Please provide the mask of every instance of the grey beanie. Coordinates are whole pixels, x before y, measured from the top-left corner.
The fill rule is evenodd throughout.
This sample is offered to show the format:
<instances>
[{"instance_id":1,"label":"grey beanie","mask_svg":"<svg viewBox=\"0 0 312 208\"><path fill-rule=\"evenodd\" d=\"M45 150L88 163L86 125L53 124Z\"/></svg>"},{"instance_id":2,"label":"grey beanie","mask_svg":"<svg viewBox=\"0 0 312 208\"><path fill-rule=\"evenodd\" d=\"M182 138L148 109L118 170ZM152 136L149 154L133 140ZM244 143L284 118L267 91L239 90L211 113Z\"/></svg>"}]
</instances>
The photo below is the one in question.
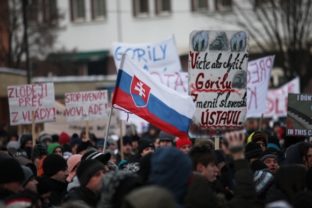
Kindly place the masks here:
<instances>
[{"instance_id":1,"label":"grey beanie","mask_svg":"<svg viewBox=\"0 0 312 208\"><path fill-rule=\"evenodd\" d=\"M33 178L34 178L34 175L32 171L29 167L23 165L20 167L22 167L24 174L24 179L22 183L23 187L24 186Z\"/></svg>"},{"instance_id":2,"label":"grey beanie","mask_svg":"<svg viewBox=\"0 0 312 208\"><path fill-rule=\"evenodd\" d=\"M97 160L84 160L86 161L81 161L81 162L78 167L76 173L77 176L81 185L82 186L86 186L92 176L94 176L97 171L102 170L104 169L104 165L100 162Z\"/></svg>"}]
</instances>

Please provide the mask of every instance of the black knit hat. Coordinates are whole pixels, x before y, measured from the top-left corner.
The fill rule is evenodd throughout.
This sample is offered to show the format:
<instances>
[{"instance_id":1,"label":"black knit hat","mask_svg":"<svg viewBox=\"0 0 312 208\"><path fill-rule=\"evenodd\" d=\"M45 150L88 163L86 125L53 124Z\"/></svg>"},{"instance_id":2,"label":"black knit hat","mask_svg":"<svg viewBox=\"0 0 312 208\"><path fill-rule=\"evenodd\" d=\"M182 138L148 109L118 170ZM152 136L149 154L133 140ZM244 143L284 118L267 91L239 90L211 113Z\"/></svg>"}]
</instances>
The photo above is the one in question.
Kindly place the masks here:
<instances>
[{"instance_id":1,"label":"black knit hat","mask_svg":"<svg viewBox=\"0 0 312 208\"><path fill-rule=\"evenodd\" d=\"M3 184L11 182L22 182L24 179L24 175L23 170L20 164L15 159L11 158L3 158L1 159L0 160L0 168L1 172L0 177L0 184Z\"/></svg>"},{"instance_id":2,"label":"black knit hat","mask_svg":"<svg viewBox=\"0 0 312 208\"><path fill-rule=\"evenodd\" d=\"M105 165L110 160L111 156L112 155L108 152L104 154L99 152L96 150L90 149L92 150L89 150L82 156L81 161L88 160L97 160L101 162L101 163Z\"/></svg>"},{"instance_id":3,"label":"black knit hat","mask_svg":"<svg viewBox=\"0 0 312 208\"><path fill-rule=\"evenodd\" d=\"M245 156L247 160L248 158L248 160L252 158L259 158L262 153L261 147L257 143L252 141L253 142L249 142L245 147Z\"/></svg>"},{"instance_id":4,"label":"black knit hat","mask_svg":"<svg viewBox=\"0 0 312 208\"><path fill-rule=\"evenodd\" d=\"M67 169L67 164L64 158L59 155L55 154L51 154L46 157L43 162L43 171L46 176L50 177L54 175L58 172L63 170L63 171Z\"/></svg>"},{"instance_id":5,"label":"black knit hat","mask_svg":"<svg viewBox=\"0 0 312 208\"><path fill-rule=\"evenodd\" d=\"M83 160L85 161L81 161L81 162L77 169L76 174L80 183L81 186L86 186L92 176L94 176L97 171L105 169L104 168L104 166L100 161L96 160Z\"/></svg>"}]
</instances>

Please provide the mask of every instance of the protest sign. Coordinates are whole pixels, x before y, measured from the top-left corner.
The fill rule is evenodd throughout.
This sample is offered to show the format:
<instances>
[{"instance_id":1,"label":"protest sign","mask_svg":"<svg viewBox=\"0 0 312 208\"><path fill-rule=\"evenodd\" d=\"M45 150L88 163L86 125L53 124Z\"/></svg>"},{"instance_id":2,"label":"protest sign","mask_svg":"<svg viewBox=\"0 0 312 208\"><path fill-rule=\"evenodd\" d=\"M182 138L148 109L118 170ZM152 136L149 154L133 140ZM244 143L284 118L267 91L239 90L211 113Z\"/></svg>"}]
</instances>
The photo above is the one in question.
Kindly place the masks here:
<instances>
[{"instance_id":1,"label":"protest sign","mask_svg":"<svg viewBox=\"0 0 312 208\"><path fill-rule=\"evenodd\" d=\"M297 77L284 85L278 89L268 90L267 98L266 103L266 110L264 114L264 117L271 117L275 118L282 117L286 117L287 115L287 108L288 94L291 93L300 93L300 91L299 78Z\"/></svg>"},{"instance_id":2,"label":"protest sign","mask_svg":"<svg viewBox=\"0 0 312 208\"><path fill-rule=\"evenodd\" d=\"M248 56L247 49L247 34L242 32L193 31L190 36L189 70L190 81L189 86L189 90L196 105L196 111L192 123L202 128L226 128L231 127L235 128L243 125L246 114L246 85Z\"/></svg>"},{"instance_id":3,"label":"protest sign","mask_svg":"<svg viewBox=\"0 0 312 208\"><path fill-rule=\"evenodd\" d=\"M9 105L10 113L10 124L13 125L26 124L30 124L44 122L55 121L55 116L56 114L54 106L54 100L55 102L54 93L54 83L37 83L39 84L20 85L7 87Z\"/></svg>"},{"instance_id":4,"label":"protest sign","mask_svg":"<svg viewBox=\"0 0 312 208\"><path fill-rule=\"evenodd\" d=\"M181 71L181 66L180 61L176 47L175 42L173 37L168 39L160 42L154 43L142 43L134 44L117 42L113 44L113 54L115 63L117 70L120 65L122 54L127 54L131 60L138 68L143 69L150 72L177 72Z\"/></svg>"},{"instance_id":5,"label":"protest sign","mask_svg":"<svg viewBox=\"0 0 312 208\"><path fill-rule=\"evenodd\" d=\"M66 108L64 114L68 122L75 121L85 121L101 119L108 119L108 95L106 90L100 90L98 91L89 91L79 92L65 93L65 104Z\"/></svg>"},{"instance_id":6,"label":"protest sign","mask_svg":"<svg viewBox=\"0 0 312 208\"><path fill-rule=\"evenodd\" d=\"M274 62L274 56L269 56L248 62L247 79L247 117L261 117L264 112L265 114L266 106L266 101L269 82L270 80L271 72Z\"/></svg>"},{"instance_id":7,"label":"protest sign","mask_svg":"<svg viewBox=\"0 0 312 208\"><path fill-rule=\"evenodd\" d=\"M304 94L289 94L288 97L288 101L287 122L287 135L292 136L312 136L312 111L311 107L312 99L312 95Z\"/></svg>"}]
</instances>

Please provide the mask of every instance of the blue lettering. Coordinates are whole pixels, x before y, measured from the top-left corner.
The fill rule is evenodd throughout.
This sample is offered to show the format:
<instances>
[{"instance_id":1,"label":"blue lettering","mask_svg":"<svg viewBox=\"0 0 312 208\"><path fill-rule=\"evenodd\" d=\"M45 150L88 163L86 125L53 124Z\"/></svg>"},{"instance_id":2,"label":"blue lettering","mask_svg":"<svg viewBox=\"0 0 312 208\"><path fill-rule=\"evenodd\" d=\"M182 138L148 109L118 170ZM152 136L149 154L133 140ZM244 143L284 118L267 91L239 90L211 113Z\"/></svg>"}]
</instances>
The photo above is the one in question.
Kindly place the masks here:
<instances>
[{"instance_id":1,"label":"blue lettering","mask_svg":"<svg viewBox=\"0 0 312 208\"><path fill-rule=\"evenodd\" d=\"M119 61L121 60L122 56L123 53L118 51L122 48L121 47L120 45L119 47L117 47L114 54L115 58Z\"/></svg>"}]
</instances>

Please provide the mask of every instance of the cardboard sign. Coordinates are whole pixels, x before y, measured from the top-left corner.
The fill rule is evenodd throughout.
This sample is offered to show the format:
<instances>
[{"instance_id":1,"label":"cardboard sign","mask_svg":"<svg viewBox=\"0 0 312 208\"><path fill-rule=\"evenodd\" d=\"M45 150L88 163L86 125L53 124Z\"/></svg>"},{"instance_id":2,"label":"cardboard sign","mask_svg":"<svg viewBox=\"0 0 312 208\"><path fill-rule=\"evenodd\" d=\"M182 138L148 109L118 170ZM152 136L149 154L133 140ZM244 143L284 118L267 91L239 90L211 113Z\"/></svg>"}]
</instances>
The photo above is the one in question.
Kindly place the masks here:
<instances>
[{"instance_id":1,"label":"cardboard sign","mask_svg":"<svg viewBox=\"0 0 312 208\"><path fill-rule=\"evenodd\" d=\"M264 112L265 114L266 107L266 103L265 103L267 96L268 87L272 69L274 62L274 56L269 56L252 61L248 63L247 78L247 117L261 117Z\"/></svg>"},{"instance_id":2,"label":"cardboard sign","mask_svg":"<svg viewBox=\"0 0 312 208\"><path fill-rule=\"evenodd\" d=\"M277 89L272 90L268 90L267 98L266 103L266 110L264 114L264 117L271 117L275 118L280 117L286 117L287 115L287 110L288 94L291 93L300 93L300 89L299 78L295 78L281 87Z\"/></svg>"},{"instance_id":3,"label":"cardboard sign","mask_svg":"<svg viewBox=\"0 0 312 208\"><path fill-rule=\"evenodd\" d=\"M196 104L196 111L193 119L193 123L201 128L234 128L242 126L245 120L247 103L246 105L247 67L248 59L247 46L247 36L246 32L193 31L190 36L189 70L188 70L190 78L189 89L190 93L193 97L193 99Z\"/></svg>"},{"instance_id":4,"label":"cardboard sign","mask_svg":"<svg viewBox=\"0 0 312 208\"><path fill-rule=\"evenodd\" d=\"M181 71L181 66L180 61L176 47L176 45L173 36L172 38L156 43L144 43L134 44L124 43L118 42L113 44L113 54L115 63L117 70L120 65L122 54L126 53L133 63L141 69L151 72L177 72Z\"/></svg>"},{"instance_id":5,"label":"cardboard sign","mask_svg":"<svg viewBox=\"0 0 312 208\"><path fill-rule=\"evenodd\" d=\"M65 94L65 104L66 108L64 114L68 122L75 121L85 121L101 119L108 119L108 95L106 90L101 90L99 91L94 91L74 92Z\"/></svg>"},{"instance_id":6,"label":"cardboard sign","mask_svg":"<svg viewBox=\"0 0 312 208\"><path fill-rule=\"evenodd\" d=\"M312 95L304 94L289 94L288 97L288 102L287 123L287 135L292 136L312 136L312 109L311 105L312 101Z\"/></svg>"},{"instance_id":7,"label":"cardboard sign","mask_svg":"<svg viewBox=\"0 0 312 208\"><path fill-rule=\"evenodd\" d=\"M32 124L34 120L35 123L56 121L55 120L56 113L54 105L55 100L54 95L54 83L39 83L35 84L12 86L7 87L9 105L10 113L10 125L28 124Z\"/></svg>"}]
</instances>

